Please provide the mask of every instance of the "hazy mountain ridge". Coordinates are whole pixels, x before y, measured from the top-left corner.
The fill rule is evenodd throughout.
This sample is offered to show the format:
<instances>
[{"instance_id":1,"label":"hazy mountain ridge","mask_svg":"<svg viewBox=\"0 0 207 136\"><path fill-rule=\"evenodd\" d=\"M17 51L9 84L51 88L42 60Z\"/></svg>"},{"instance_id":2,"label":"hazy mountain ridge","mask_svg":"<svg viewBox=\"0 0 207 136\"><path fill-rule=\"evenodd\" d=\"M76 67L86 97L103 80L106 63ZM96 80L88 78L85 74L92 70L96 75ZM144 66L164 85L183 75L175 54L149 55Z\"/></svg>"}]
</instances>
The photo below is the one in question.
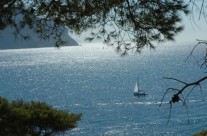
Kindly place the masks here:
<instances>
[{"instance_id":1,"label":"hazy mountain ridge","mask_svg":"<svg viewBox=\"0 0 207 136\"><path fill-rule=\"evenodd\" d=\"M54 47L55 45L54 39L53 41L52 38L49 40L43 40L39 38L37 34L30 30L26 30L26 33L29 34L30 39L26 40L23 39L19 37L17 38L15 38L15 36L10 28L8 28L3 31L0 32L0 49L13 49L30 48L35 48L50 47ZM63 36L63 40L66 41L66 44L62 46L75 46L79 45L75 40L68 35L68 33L67 29L66 29Z\"/></svg>"}]
</instances>

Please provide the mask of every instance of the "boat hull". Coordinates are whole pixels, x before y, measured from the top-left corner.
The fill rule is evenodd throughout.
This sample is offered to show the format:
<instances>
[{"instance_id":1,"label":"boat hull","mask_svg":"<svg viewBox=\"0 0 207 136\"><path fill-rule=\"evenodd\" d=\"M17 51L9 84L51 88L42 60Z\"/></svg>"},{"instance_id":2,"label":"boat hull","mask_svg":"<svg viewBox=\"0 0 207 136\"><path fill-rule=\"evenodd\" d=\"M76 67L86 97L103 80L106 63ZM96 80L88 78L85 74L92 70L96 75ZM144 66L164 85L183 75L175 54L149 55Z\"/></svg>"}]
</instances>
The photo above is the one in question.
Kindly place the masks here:
<instances>
[{"instance_id":1,"label":"boat hull","mask_svg":"<svg viewBox=\"0 0 207 136\"><path fill-rule=\"evenodd\" d=\"M134 96L142 96L149 95L149 94L142 92L134 92Z\"/></svg>"}]
</instances>

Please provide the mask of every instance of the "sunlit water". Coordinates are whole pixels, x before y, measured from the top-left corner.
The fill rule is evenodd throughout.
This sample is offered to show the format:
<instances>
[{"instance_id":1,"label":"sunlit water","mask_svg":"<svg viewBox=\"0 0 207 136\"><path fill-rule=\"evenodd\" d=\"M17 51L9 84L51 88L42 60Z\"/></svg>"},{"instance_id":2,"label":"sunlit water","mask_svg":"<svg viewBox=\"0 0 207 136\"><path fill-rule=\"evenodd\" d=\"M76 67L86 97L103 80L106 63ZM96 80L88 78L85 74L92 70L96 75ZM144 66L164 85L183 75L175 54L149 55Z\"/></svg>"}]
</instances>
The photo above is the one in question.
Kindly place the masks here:
<instances>
[{"instance_id":1,"label":"sunlit water","mask_svg":"<svg viewBox=\"0 0 207 136\"><path fill-rule=\"evenodd\" d=\"M163 94L168 87L182 87L177 82L165 79L162 77L173 77L188 82L199 79L205 73L204 69L200 69L197 57L202 56L203 50L198 50L186 61L187 57L193 48L186 45L178 46L169 46L159 47L154 51L144 50L141 55L134 53L124 57L117 55L113 48L105 47L101 45L88 46L68 47L59 49L53 48L34 49L4 50L0 51L0 96L4 97L10 100L22 99L28 101L34 100L47 102L57 108L77 113L83 113L82 119L78 123L78 127L64 135L79 136L187 136L199 131L207 127L207 97L205 82L202 86L202 93L198 86L189 96L187 100L188 109L180 103L174 104L171 113L170 122L166 125L169 118L170 111L168 102L172 94L168 94L159 108ZM144 97L137 97L133 96L133 89L138 76L140 88L150 94Z\"/></svg>"}]
</instances>

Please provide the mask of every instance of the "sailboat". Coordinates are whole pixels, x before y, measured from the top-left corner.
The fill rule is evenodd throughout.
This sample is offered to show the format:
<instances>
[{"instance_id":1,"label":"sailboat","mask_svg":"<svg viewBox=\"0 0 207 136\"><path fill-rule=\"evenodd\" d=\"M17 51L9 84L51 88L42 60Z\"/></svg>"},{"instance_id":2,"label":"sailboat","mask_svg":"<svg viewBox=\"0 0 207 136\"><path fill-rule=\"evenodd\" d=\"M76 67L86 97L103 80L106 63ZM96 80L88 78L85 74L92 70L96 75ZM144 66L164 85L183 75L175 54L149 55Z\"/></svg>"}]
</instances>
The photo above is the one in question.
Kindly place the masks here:
<instances>
[{"instance_id":1,"label":"sailboat","mask_svg":"<svg viewBox=\"0 0 207 136\"><path fill-rule=\"evenodd\" d=\"M148 95L148 94L140 90L138 84L138 80L135 84L134 91L134 96L143 96Z\"/></svg>"}]
</instances>

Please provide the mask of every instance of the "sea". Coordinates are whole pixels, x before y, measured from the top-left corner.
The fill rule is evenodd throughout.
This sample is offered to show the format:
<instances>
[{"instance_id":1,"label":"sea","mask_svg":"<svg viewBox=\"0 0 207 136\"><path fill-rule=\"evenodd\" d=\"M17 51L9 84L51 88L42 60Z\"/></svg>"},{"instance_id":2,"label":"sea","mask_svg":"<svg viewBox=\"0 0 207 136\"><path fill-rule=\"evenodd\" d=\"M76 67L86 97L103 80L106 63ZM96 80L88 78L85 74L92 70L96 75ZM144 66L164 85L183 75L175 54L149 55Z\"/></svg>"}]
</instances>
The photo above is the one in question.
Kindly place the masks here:
<instances>
[{"instance_id":1,"label":"sea","mask_svg":"<svg viewBox=\"0 0 207 136\"><path fill-rule=\"evenodd\" d=\"M181 89L185 84L181 82L190 83L199 79L206 74L206 66L203 60L206 53L205 47L199 46L193 50L195 43L187 44L174 44L176 43L158 45L155 50L146 47L139 53L130 50L126 56L120 56L114 47L110 47L97 43L93 43L80 46L63 47L58 49L54 48L21 49L3 50L0 51L0 96L6 98L11 101L21 99L28 101L40 101L45 102L58 109L64 110L73 113L82 113L82 119L77 123L77 127L60 135L69 136L190 136L195 133L207 128L207 82L205 81L198 86L187 88L180 98L185 101L170 105L169 102L175 92L171 91L166 92L168 88ZM139 97L133 95L134 86L138 79L139 88L150 95ZM173 78L168 80L164 77ZM177 81L172 79L178 79Z\"/></svg>"}]
</instances>

